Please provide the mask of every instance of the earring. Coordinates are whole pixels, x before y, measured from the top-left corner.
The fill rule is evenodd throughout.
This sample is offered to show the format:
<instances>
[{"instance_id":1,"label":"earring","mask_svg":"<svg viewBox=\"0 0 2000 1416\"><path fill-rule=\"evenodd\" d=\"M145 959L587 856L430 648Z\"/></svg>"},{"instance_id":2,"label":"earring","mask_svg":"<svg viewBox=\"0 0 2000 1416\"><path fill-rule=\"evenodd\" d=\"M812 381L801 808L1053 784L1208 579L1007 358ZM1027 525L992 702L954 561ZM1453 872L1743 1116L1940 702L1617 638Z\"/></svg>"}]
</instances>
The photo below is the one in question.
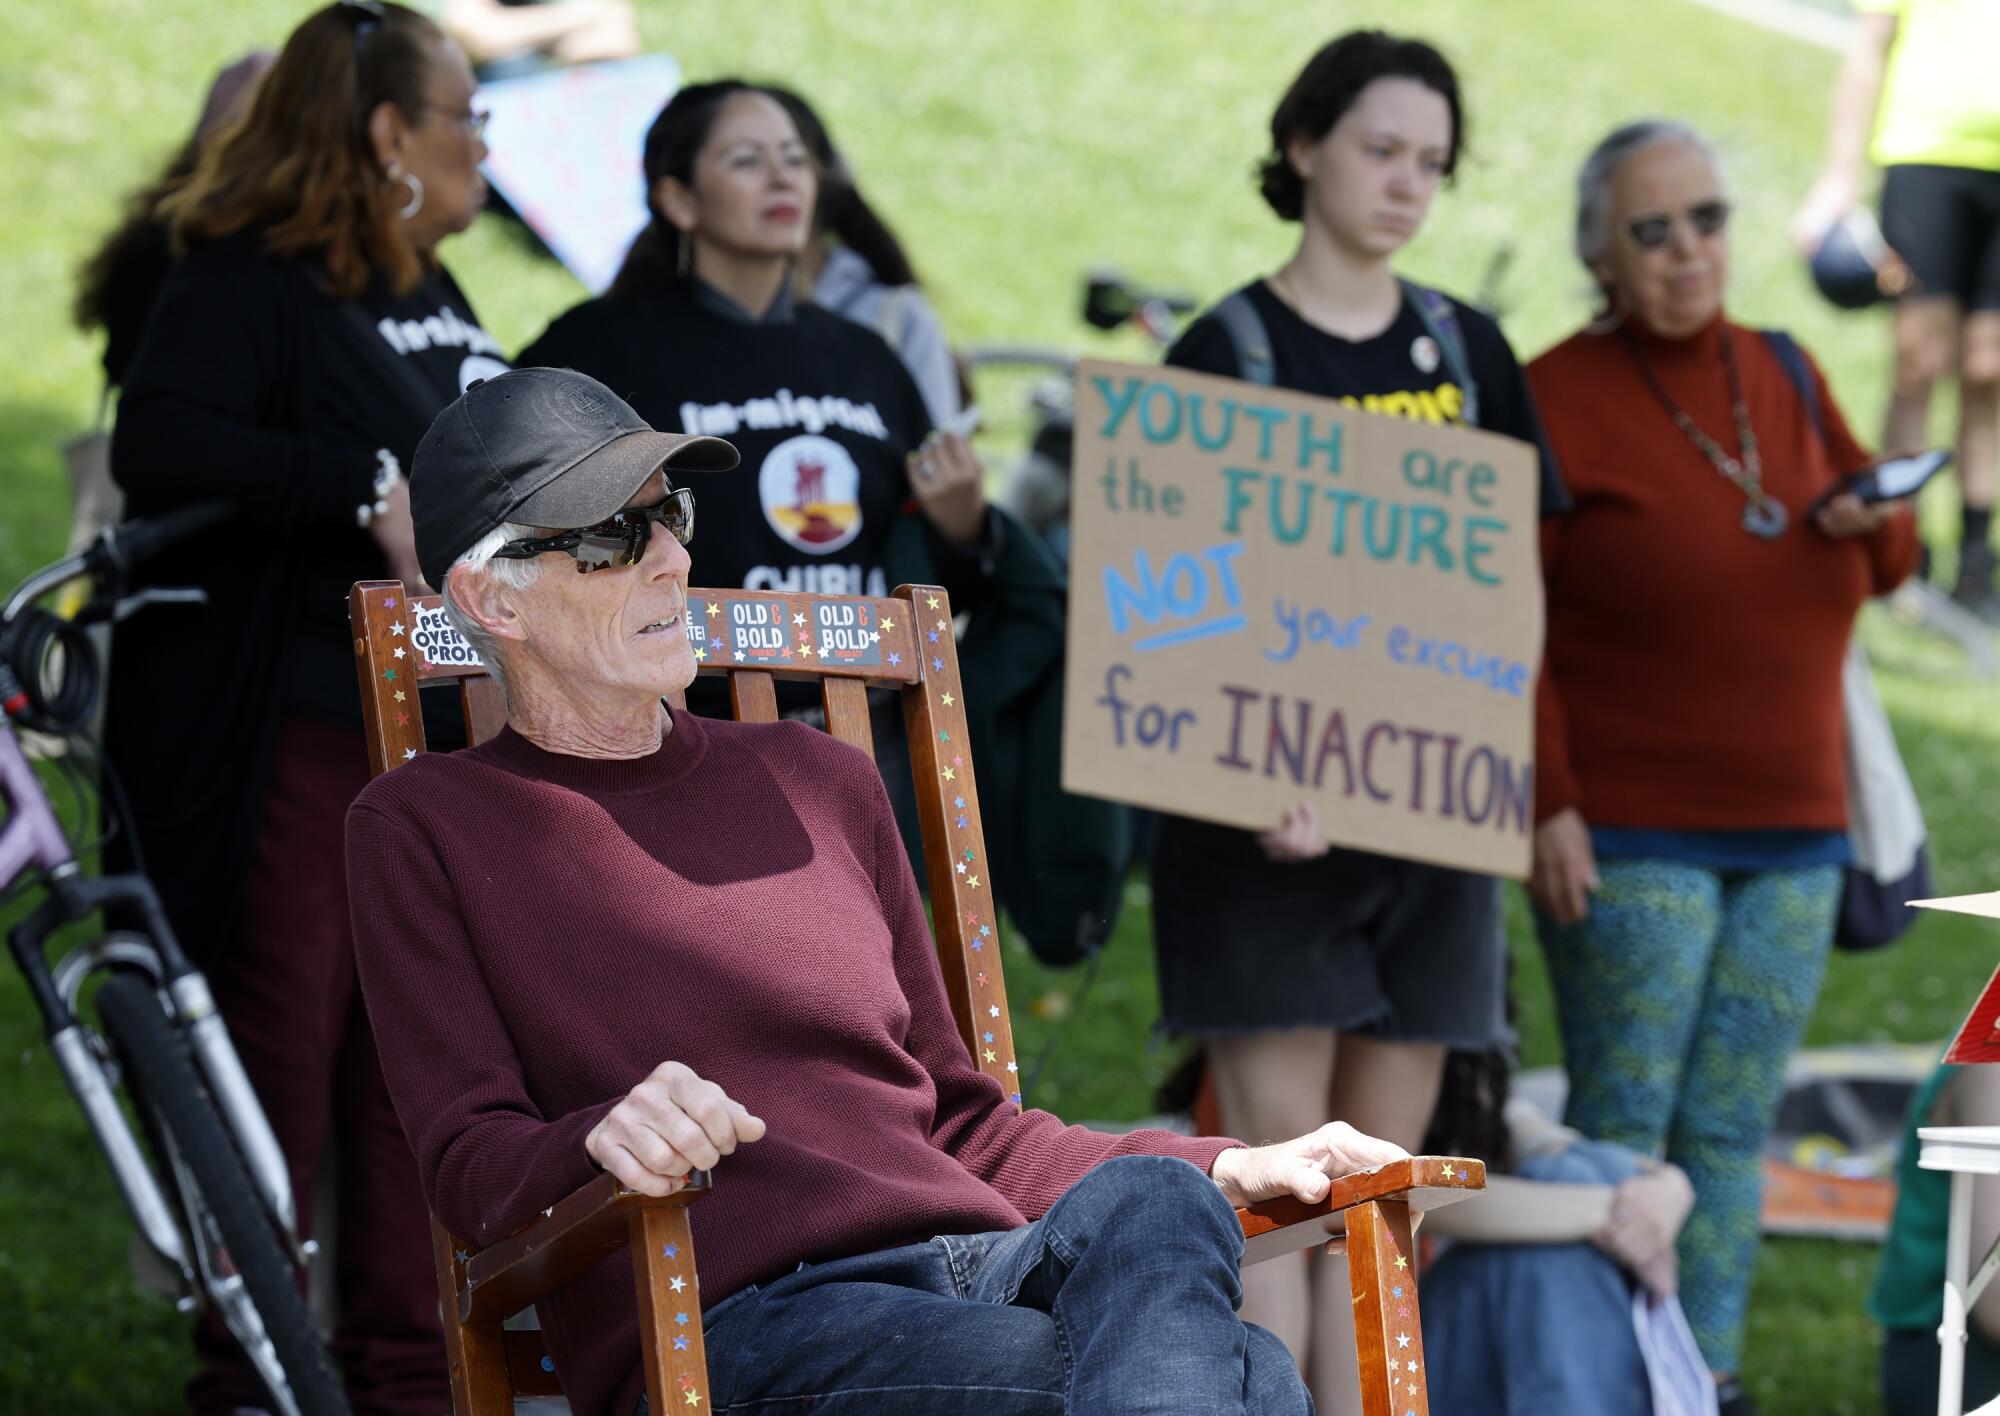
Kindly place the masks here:
<instances>
[{"instance_id":1,"label":"earring","mask_svg":"<svg viewBox=\"0 0 2000 1416\"><path fill-rule=\"evenodd\" d=\"M405 221L413 218L421 211L425 197L424 183L413 174L404 171L398 162L392 159L385 174L388 183L393 184L400 181L408 186L410 193L408 201L397 213Z\"/></svg>"},{"instance_id":2,"label":"earring","mask_svg":"<svg viewBox=\"0 0 2000 1416\"><path fill-rule=\"evenodd\" d=\"M1629 312L1629 306L1622 287L1610 287L1608 291L1609 296L1604 309L1594 315L1586 327L1588 333L1599 336L1611 334L1622 325ZM1602 287L1599 293L1608 293Z\"/></svg>"}]
</instances>

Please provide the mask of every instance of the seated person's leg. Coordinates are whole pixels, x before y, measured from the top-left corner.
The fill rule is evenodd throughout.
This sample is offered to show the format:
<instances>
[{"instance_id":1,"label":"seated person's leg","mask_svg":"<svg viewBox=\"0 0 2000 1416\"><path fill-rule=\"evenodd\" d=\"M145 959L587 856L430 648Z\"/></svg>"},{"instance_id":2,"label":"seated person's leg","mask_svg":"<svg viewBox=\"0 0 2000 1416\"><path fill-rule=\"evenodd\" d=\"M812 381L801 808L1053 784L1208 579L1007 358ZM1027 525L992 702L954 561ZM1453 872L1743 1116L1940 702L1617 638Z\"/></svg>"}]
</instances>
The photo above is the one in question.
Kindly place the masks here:
<instances>
[{"instance_id":1,"label":"seated person's leg","mask_svg":"<svg viewBox=\"0 0 2000 1416\"><path fill-rule=\"evenodd\" d=\"M1457 1244L1421 1279L1424 1344L1430 1366L1430 1402L1433 1411L1478 1411L1500 1416L1649 1416L1652 1406L1649 1382L1631 1318L1631 1287L1613 1260L1591 1245L1577 1244L1524 1246Z\"/></svg>"}]
</instances>

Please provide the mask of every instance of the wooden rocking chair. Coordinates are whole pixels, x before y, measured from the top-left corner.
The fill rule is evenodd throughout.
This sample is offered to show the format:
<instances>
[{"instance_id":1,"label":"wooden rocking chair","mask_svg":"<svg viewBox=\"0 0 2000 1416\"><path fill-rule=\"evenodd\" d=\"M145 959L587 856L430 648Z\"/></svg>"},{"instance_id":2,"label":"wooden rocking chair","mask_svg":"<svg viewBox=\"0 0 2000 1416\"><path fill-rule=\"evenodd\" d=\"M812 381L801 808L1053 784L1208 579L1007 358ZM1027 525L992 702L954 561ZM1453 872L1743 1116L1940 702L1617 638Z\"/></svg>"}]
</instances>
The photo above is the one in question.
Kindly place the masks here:
<instances>
[{"instance_id":1,"label":"wooden rocking chair","mask_svg":"<svg viewBox=\"0 0 2000 1416\"><path fill-rule=\"evenodd\" d=\"M818 683L828 732L872 755L868 689L899 689L920 814L938 954L955 1020L976 1065L1021 1104L990 880L981 880L984 850L949 603L940 588L903 585L889 599L690 589L687 616L701 674L728 674L734 714L742 721L776 721L775 678ZM505 1321L629 1243L634 1254L645 1385L654 1416L705 1404L709 1387L687 1206L709 1188L705 1174L671 1197L651 1198L626 1190L605 1173L508 1238L477 1250L432 1223L456 1416L511 1416L515 1397L561 1395L538 1331L508 1330ZM1410 1214L1458 1200L1485 1187L1482 1161L1420 1156L1335 1182L1328 1200L1311 1206L1286 1198L1239 1211L1250 1264L1346 1234L1366 1416L1423 1416L1428 1410ZM350 593L350 614L372 771L386 772L426 749L417 691L455 682L473 742L493 737L506 721L500 688L443 618L441 596L409 597L397 582L361 582Z\"/></svg>"}]
</instances>

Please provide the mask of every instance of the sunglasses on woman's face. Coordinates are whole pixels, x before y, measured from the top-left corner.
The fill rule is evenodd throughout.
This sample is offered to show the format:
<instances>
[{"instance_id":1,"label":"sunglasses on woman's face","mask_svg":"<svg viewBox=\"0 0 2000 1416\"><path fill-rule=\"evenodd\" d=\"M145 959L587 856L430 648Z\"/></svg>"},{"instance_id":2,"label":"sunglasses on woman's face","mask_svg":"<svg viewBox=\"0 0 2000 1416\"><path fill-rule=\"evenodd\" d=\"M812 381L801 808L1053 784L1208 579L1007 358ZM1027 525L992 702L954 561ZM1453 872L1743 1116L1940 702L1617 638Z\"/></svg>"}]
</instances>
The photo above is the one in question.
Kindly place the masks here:
<instances>
[{"instance_id":1,"label":"sunglasses on woman's face","mask_svg":"<svg viewBox=\"0 0 2000 1416\"><path fill-rule=\"evenodd\" d=\"M593 526L562 531L546 537L517 539L504 544L494 554L498 558L531 559L546 552L565 552L574 558L579 573L636 564L643 558L655 524L663 525L684 547L691 542L694 528L694 503L691 489L671 489L662 503L644 507L628 508Z\"/></svg>"},{"instance_id":2,"label":"sunglasses on woman's face","mask_svg":"<svg viewBox=\"0 0 2000 1416\"><path fill-rule=\"evenodd\" d=\"M1675 215L1668 213L1655 213L1638 217L1628 222L1626 229L1636 245L1643 250L1652 251L1664 247L1672 237ZM1729 203L1720 199L1713 199L1688 208L1683 214L1699 237L1708 237L1716 234L1726 227L1730 212Z\"/></svg>"}]
</instances>

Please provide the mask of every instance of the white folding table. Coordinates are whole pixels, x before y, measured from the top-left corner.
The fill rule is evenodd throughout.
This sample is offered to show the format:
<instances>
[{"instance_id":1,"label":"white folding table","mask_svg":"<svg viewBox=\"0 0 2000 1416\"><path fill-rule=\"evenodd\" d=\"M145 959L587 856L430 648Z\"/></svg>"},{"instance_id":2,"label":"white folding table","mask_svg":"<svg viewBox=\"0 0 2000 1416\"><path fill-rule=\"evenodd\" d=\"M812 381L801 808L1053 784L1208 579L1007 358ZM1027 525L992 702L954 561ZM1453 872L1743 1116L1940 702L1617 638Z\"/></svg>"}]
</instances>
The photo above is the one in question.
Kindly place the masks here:
<instances>
[{"instance_id":1,"label":"white folding table","mask_svg":"<svg viewBox=\"0 0 2000 1416\"><path fill-rule=\"evenodd\" d=\"M1943 1317L1937 1333L1941 1348L1938 1416L1963 1416L1963 1375L1969 1310L2000 1269L2000 1240L1973 1266L1971 1223L1973 1181L1979 1176L2000 1175L2000 1126L1931 1126L1918 1128L1920 1168L1951 1173ZM2000 1416L2000 1398L1981 1407L1973 1416Z\"/></svg>"}]
</instances>

